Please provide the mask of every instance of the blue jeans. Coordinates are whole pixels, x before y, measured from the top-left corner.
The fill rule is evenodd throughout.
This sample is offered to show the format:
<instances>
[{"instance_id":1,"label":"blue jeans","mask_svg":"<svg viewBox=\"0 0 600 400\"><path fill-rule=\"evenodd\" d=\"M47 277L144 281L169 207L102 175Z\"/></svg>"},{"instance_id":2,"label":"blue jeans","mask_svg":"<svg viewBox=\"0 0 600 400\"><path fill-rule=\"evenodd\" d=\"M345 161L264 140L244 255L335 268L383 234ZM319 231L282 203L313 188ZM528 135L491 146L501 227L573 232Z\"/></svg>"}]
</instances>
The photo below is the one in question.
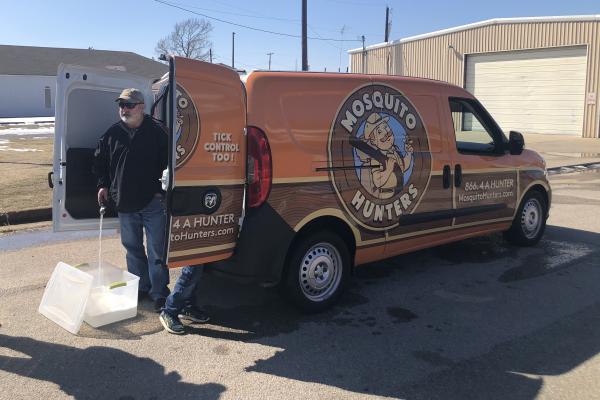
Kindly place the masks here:
<instances>
[{"instance_id":1,"label":"blue jeans","mask_svg":"<svg viewBox=\"0 0 600 400\"><path fill-rule=\"evenodd\" d=\"M176 317L181 310L186 306L192 304L193 295L202 275L204 268L202 264L197 266L187 266L182 268L181 276L177 280L173 290L166 300L166 302L163 310L170 315Z\"/></svg>"},{"instance_id":2,"label":"blue jeans","mask_svg":"<svg viewBox=\"0 0 600 400\"><path fill-rule=\"evenodd\" d=\"M126 250L126 258L128 271L140 278L139 285L139 291L148 292L152 299L166 298L169 294L169 272L167 267L163 265L162 254L164 247L166 220L166 215L162 198L155 196L141 211L130 213L118 213L121 230L121 241ZM145 230L147 242L147 257L143 241L143 230Z\"/></svg>"}]
</instances>

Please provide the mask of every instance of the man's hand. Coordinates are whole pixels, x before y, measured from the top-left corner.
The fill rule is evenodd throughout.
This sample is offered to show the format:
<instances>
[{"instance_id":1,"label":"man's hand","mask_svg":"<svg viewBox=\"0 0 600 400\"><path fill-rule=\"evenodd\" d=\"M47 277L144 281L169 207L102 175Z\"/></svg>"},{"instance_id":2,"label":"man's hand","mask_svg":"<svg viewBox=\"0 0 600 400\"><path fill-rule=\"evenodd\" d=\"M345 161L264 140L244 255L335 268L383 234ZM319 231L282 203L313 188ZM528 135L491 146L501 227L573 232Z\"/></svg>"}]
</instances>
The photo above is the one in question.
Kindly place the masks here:
<instances>
[{"instance_id":1,"label":"man's hand","mask_svg":"<svg viewBox=\"0 0 600 400\"><path fill-rule=\"evenodd\" d=\"M108 200L108 188L103 187L98 190L97 199L98 199L98 203L99 205L106 204L106 203Z\"/></svg>"},{"instance_id":2,"label":"man's hand","mask_svg":"<svg viewBox=\"0 0 600 400\"><path fill-rule=\"evenodd\" d=\"M161 186L163 191L167 191L167 190L169 186L169 172L168 168L164 170L163 170L161 179L158 180L161 182Z\"/></svg>"}]
</instances>

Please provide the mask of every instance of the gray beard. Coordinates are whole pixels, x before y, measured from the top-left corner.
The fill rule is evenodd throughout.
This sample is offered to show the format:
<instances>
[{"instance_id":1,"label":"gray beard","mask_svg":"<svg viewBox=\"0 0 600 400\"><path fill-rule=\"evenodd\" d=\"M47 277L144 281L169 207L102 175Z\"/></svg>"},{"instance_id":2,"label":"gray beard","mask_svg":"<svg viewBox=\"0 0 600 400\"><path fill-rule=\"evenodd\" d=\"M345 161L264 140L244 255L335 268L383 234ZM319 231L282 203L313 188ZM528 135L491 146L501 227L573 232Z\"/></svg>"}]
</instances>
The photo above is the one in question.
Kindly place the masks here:
<instances>
[{"instance_id":1,"label":"gray beard","mask_svg":"<svg viewBox=\"0 0 600 400\"><path fill-rule=\"evenodd\" d=\"M136 121L136 118L132 116L120 116L121 121L126 124L128 125L130 124L134 124ZM141 121L137 121L138 122L140 122Z\"/></svg>"}]
</instances>

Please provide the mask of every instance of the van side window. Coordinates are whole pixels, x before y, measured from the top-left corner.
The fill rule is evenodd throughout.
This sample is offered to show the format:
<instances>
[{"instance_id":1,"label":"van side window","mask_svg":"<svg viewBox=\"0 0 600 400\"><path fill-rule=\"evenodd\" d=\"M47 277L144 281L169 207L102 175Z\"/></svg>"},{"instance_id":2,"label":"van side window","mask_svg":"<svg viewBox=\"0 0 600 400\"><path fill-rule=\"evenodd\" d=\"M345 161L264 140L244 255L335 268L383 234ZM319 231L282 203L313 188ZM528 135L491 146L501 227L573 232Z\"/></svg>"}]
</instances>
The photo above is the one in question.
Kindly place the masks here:
<instances>
[{"instance_id":1,"label":"van side window","mask_svg":"<svg viewBox=\"0 0 600 400\"><path fill-rule=\"evenodd\" d=\"M495 123L479 103L470 99L449 98L450 107L455 133L457 150L462 153L469 153L482 154L497 153L500 148L503 141L503 135Z\"/></svg>"}]
</instances>

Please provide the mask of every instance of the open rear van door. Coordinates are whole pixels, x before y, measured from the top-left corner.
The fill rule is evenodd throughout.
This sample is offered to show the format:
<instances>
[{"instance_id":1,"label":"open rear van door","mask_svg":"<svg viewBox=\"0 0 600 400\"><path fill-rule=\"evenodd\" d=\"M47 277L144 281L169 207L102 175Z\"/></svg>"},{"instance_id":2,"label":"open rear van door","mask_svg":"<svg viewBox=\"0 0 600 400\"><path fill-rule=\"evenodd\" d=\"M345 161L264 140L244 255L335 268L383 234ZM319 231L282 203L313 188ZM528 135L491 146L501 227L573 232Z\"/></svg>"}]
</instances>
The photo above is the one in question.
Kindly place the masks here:
<instances>
[{"instance_id":1,"label":"open rear van door","mask_svg":"<svg viewBox=\"0 0 600 400\"><path fill-rule=\"evenodd\" d=\"M58 69L57 78L55 121L55 136L53 170L53 223L54 231L98 229L99 217L99 207L97 203L96 179L92 172L93 154L99 139L111 125L118 121L118 108L115 100L124 88L135 87L144 92L146 111L149 115L153 100L151 81L146 78L119 71L61 64ZM114 210L109 210L104 221L104 227L115 228L118 223Z\"/></svg>"},{"instance_id":2,"label":"open rear van door","mask_svg":"<svg viewBox=\"0 0 600 400\"><path fill-rule=\"evenodd\" d=\"M246 107L245 90L238 74L231 68L174 56L170 61L168 101L170 105L168 123L171 134L169 161L169 176L167 200L168 222L166 249L168 267L179 267L226 259L233 254L243 214L246 166Z\"/></svg>"}]
</instances>

